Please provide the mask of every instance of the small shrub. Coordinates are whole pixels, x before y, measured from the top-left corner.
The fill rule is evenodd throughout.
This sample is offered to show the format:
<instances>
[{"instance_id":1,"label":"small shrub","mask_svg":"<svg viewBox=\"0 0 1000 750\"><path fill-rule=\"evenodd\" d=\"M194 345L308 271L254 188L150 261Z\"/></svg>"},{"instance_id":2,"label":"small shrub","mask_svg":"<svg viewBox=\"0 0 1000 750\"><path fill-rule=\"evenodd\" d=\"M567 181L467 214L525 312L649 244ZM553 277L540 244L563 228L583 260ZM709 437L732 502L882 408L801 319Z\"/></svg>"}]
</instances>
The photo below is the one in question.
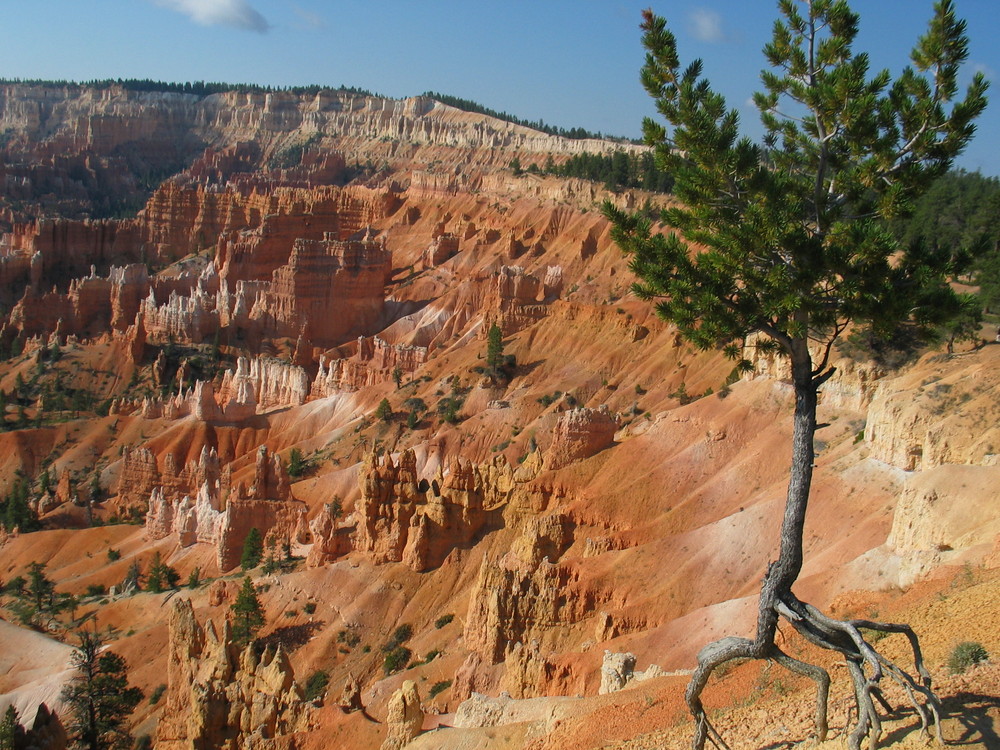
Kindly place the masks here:
<instances>
[{"instance_id":1,"label":"small shrub","mask_svg":"<svg viewBox=\"0 0 1000 750\"><path fill-rule=\"evenodd\" d=\"M543 407L547 407L554 403L558 398L562 396L562 392L557 390L552 394L547 394L537 399L537 402L543 405Z\"/></svg>"},{"instance_id":2,"label":"small shrub","mask_svg":"<svg viewBox=\"0 0 1000 750\"><path fill-rule=\"evenodd\" d=\"M107 591L106 586L99 584L91 584L87 586L86 592L86 596L94 597L106 595Z\"/></svg>"},{"instance_id":3,"label":"small shrub","mask_svg":"<svg viewBox=\"0 0 1000 750\"><path fill-rule=\"evenodd\" d=\"M456 396L446 397L440 400L437 406L437 412L442 420L451 424L455 424L461 420L460 411L464 403L464 399Z\"/></svg>"},{"instance_id":4,"label":"small shrub","mask_svg":"<svg viewBox=\"0 0 1000 750\"><path fill-rule=\"evenodd\" d=\"M429 697L432 698L449 688L452 684L452 680L445 680L434 683L429 692Z\"/></svg>"},{"instance_id":5,"label":"small shrub","mask_svg":"<svg viewBox=\"0 0 1000 750\"><path fill-rule=\"evenodd\" d=\"M383 665L384 675L389 675L405 667L410 661L412 652L402 645L412 636L413 630L410 624L403 624L398 626L391 637L381 649L386 654Z\"/></svg>"},{"instance_id":6,"label":"small shrub","mask_svg":"<svg viewBox=\"0 0 1000 750\"><path fill-rule=\"evenodd\" d=\"M403 646L397 646L387 652L384 659L383 668L384 674L387 676L402 669L409 663L412 653L409 649Z\"/></svg>"},{"instance_id":7,"label":"small shrub","mask_svg":"<svg viewBox=\"0 0 1000 750\"><path fill-rule=\"evenodd\" d=\"M959 674L964 672L972 666L988 660L988 654L982 644L975 642L963 642L956 645L948 659L947 665L951 674Z\"/></svg>"},{"instance_id":8,"label":"small shrub","mask_svg":"<svg viewBox=\"0 0 1000 750\"><path fill-rule=\"evenodd\" d=\"M673 392L669 394L671 398L677 399L682 405L686 405L690 403L694 400L694 397L687 392L685 382L681 382L677 389Z\"/></svg>"},{"instance_id":9,"label":"small shrub","mask_svg":"<svg viewBox=\"0 0 1000 750\"><path fill-rule=\"evenodd\" d=\"M113 548L109 548L107 552L107 558L109 562L115 562L121 558L121 554L120 550Z\"/></svg>"},{"instance_id":10,"label":"small shrub","mask_svg":"<svg viewBox=\"0 0 1000 750\"><path fill-rule=\"evenodd\" d=\"M337 637L337 642L345 644L349 647L354 647L360 642L361 638L359 634L352 630L345 629L338 632Z\"/></svg>"},{"instance_id":11,"label":"small shrub","mask_svg":"<svg viewBox=\"0 0 1000 750\"><path fill-rule=\"evenodd\" d=\"M156 705L159 701L163 695L167 688L166 684L160 684L154 689L150 695L149 701L150 705Z\"/></svg>"},{"instance_id":12,"label":"small shrub","mask_svg":"<svg viewBox=\"0 0 1000 750\"><path fill-rule=\"evenodd\" d=\"M283 615L287 618L294 618L298 614L297 610L292 609L294 610L286 610Z\"/></svg>"},{"instance_id":13,"label":"small shrub","mask_svg":"<svg viewBox=\"0 0 1000 750\"><path fill-rule=\"evenodd\" d=\"M434 622L435 628L440 629L446 626L452 622L454 618L454 614L447 614L440 617Z\"/></svg>"},{"instance_id":14,"label":"small shrub","mask_svg":"<svg viewBox=\"0 0 1000 750\"><path fill-rule=\"evenodd\" d=\"M304 698L308 701L312 701L323 697L326 691L329 681L329 673L323 670L316 670L311 674L306 683L304 690Z\"/></svg>"},{"instance_id":15,"label":"small shrub","mask_svg":"<svg viewBox=\"0 0 1000 750\"><path fill-rule=\"evenodd\" d=\"M413 633L412 625L407 624L403 624L397 627L390 639L383 648L383 651L388 652L410 639Z\"/></svg>"},{"instance_id":16,"label":"small shrub","mask_svg":"<svg viewBox=\"0 0 1000 750\"><path fill-rule=\"evenodd\" d=\"M427 411L427 405L425 401L418 397L410 397L403 402L403 406L411 411L419 414Z\"/></svg>"},{"instance_id":17,"label":"small shrub","mask_svg":"<svg viewBox=\"0 0 1000 750\"><path fill-rule=\"evenodd\" d=\"M869 643L874 644L886 638L889 634L887 631L881 630L864 630L864 636Z\"/></svg>"},{"instance_id":18,"label":"small shrub","mask_svg":"<svg viewBox=\"0 0 1000 750\"><path fill-rule=\"evenodd\" d=\"M311 601L304 604L303 609L305 613L310 615L315 613L317 606L316 602Z\"/></svg>"}]
</instances>

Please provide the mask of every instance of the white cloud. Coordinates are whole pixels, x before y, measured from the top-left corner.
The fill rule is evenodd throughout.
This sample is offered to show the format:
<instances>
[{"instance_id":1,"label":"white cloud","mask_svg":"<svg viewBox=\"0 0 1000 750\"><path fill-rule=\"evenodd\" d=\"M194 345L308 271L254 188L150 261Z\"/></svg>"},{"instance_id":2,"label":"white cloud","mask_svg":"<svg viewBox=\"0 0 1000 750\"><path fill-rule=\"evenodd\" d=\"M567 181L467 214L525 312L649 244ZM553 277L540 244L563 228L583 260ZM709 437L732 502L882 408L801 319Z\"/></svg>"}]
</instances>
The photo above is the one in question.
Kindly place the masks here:
<instances>
[{"instance_id":1,"label":"white cloud","mask_svg":"<svg viewBox=\"0 0 1000 750\"><path fill-rule=\"evenodd\" d=\"M308 11L295 4L291 6L293 12L300 20L300 26L306 29L322 29L328 27L325 19L319 15Z\"/></svg>"},{"instance_id":2,"label":"white cloud","mask_svg":"<svg viewBox=\"0 0 1000 750\"><path fill-rule=\"evenodd\" d=\"M180 12L188 16L198 24L208 26L216 25L263 33L267 32L271 27L267 20L245 0L154 0L158 5Z\"/></svg>"},{"instance_id":3,"label":"white cloud","mask_svg":"<svg viewBox=\"0 0 1000 750\"><path fill-rule=\"evenodd\" d=\"M722 26L722 19L719 13L706 9L697 9L690 12L688 17L692 33L698 40L712 43L725 41L725 36Z\"/></svg>"},{"instance_id":4,"label":"white cloud","mask_svg":"<svg viewBox=\"0 0 1000 750\"><path fill-rule=\"evenodd\" d=\"M996 77L996 71L988 65L981 63L973 63L972 68L975 73L982 73L987 80L994 80Z\"/></svg>"}]
</instances>

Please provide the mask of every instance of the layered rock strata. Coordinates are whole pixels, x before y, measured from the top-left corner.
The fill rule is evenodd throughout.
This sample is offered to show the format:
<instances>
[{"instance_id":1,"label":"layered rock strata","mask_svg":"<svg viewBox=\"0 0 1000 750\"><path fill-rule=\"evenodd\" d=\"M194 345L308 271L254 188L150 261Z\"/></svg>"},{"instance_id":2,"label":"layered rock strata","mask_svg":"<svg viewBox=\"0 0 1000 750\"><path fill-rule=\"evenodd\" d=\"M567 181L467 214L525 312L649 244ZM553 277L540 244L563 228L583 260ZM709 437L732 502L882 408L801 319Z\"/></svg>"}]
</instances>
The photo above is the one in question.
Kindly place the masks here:
<instances>
[{"instance_id":1,"label":"layered rock strata","mask_svg":"<svg viewBox=\"0 0 1000 750\"><path fill-rule=\"evenodd\" d=\"M316 344L329 346L339 343L353 331L371 331L380 317L384 300L384 284L391 269L391 253L385 248L384 241L368 236L355 240L339 241L328 234L323 240L296 239L287 263L274 271L269 287L259 292L251 308L250 317L264 336L297 338L300 333Z\"/></svg>"},{"instance_id":2,"label":"layered rock strata","mask_svg":"<svg viewBox=\"0 0 1000 750\"><path fill-rule=\"evenodd\" d=\"M98 276L95 267L91 266L89 274L71 281L66 294L54 290L43 292L34 286L23 286L23 294L11 310L9 323L28 336L51 333L57 329L64 335L95 337L110 329L122 332L134 321L142 300L150 292L150 282L144 265L134 264L121 267L112 267L107 277Z\"/></svg>"},{"instance_id":3,"label":"layered rock strata","mask_svg":"<svg viewBox=\"0 0 1000 750\"><path fill-rule=\"evenodd\" d=\"M494 286L487 304L487 321L483 329L484 333L491 325L496 324L501 330L504 337L510 336L543 318L548 312L542 296L543 289L551 293L555 287L545 288L543 282L520 266L511 266L503 265L496 274Z\"/></svg>"},{"instance_id":4,"label":"layered rock strata","mask_svg":"<svg viewBox=\"0 0 1000 750\"><path fill-rule=\"evenodd\" d=\"M573 409L561 415L554 429L552 442L544 457L545 469L559 469L575 461L592 456L610 446L614 441L614 436L619 427L618 422L606 405L596 409L584 407Z\"/></svg>"}]
</instances>

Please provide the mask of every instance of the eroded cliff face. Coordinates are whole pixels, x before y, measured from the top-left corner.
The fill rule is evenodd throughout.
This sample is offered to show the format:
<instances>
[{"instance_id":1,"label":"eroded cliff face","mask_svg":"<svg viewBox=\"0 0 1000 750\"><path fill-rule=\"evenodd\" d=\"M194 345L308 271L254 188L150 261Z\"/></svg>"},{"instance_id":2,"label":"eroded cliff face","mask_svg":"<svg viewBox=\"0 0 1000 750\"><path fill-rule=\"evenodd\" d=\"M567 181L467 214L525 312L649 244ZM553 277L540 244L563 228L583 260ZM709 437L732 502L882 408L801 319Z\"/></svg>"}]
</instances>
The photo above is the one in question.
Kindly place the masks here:
<instances>
[{"instance_id":1,"label":"eroded cliff face","mask_svg":"<svg viewBox=\"0 0 1000 750\"><path fill-rule=\"evenodd\" d=\"M113 86L99 91L82 86L40 87L27 84L6 84L0 88L0 127L10 135L7 151L18 156L4 164L4 197L62 213L108 211L141 195L141 178L151 173L169 175L189 166L194 177L206 184L235 181L235 175L265 168L290 147L305 147L305 173L275 166L273 176L287 183L307 183L318 176L333 181L343 172L342 160L327 162L322 149L348 150L361 161L467 164L470 151L477 154L476 162L494 167L506 166L512 153L557 155L611 150L608 142L561 139L518 126L465 113L424 97L395 100L325 90L312 96L282 92L260 93L222 93L204 97L185 94L131 91ZM466 182L480 179L477 171L465 176Z\"/></svg>"},{"instance_id":2,"label":"eroded cliff face","mask_svg":"<svg viewBox=\"0 0 1000 750\"><path fill-rule=\"evenodd\" d=\"M270 338L302 336L320 345L330 346L339 343L356 331L371 331L381 315L383 302L383 287L391 269L391 255L385 248L384 242L369 234L359 239L344 242L326 237L322 240L296 239L287 264L275 270L270 287L259 292L250 310L250 319L260 330L259 335Z\"/></svg>"},{"instance_id":3,"label":"eroded cliff face","mask_svg":"<svg viewBox=\"0 0 1000 750\"><path fill-rule=\"evenodd\" d=\"M357 550L368 554L375 563L402 562L418 572L439 566L454 547L469 547L479 536L502 524L500 509L517 492L513 470L502 460L486 466L475 466L460 460L453 461L446 474L442 468L432 479L418 479L414 451L404 451L395 462L391 456L380 458L372 452L366 460L359 476L361 491L354 545Z\"/></svg>"},{"instance_id":4,"label":"eroded cliff face","mask_svg":"<svg viewBox=\"0 0 1000 750\"><path fill-rule=\"evenodd\" d=\"M997 384L992 372L997 362L995 347L989 347L982 352L951 358L941 355L930 358L920 370L881 383L873 398L865 431L865 439L874 457L908 471L924 470L948 464L988 466L997 464L996 454L1000 449L1000 434L996 425L999 413Z\"/></svg>"},{"instance_id":5,"label":"eroded cliff face","mask_svg":"<svg viewBox=\"0 0 1000 750\"><path fill-rule=\"evenodd\" d=\"M8 251L8 288L12 301L18 287L24 290L9 316L9 325L26 337L54 330L58 324L63 334L94 337L111 328L122 331L132 324L142 328L147 340L152 344L210 342L216 337L246 340L258 346L267 339L303 337L311 345L327 347L339 344L360 333L372 333L382 316L385 284L391 267L391 254L372 232L341 241L338 212L330 215L333 231L324 230L322 217L316 217L317 229L303 228L300 211L307 209L293 199L270 208L284 213L266 214L257 229L224 234L196 220L179 241L183 254L219 244L216 255L198 272L180 264L175 273L150 279L141 265L111 267L107 277L97 275L93 265L83 277L70 280L66 292L44 288L47 279L64 279L74 264L60 262L67 251L54 252L33 241ZM164 250L165 243L144 243L134 237L121 241L119 252L100 248L90 252L83 243L73 244L79 260L102 265L145 255L152 245L159 257L173 258L177 252ZM211 193L188 191L196 200L198 218L211 206ZM168 210L156 220L175 231L185 218ZM14 269L18 259L32 259L27 274L39 277L32 282ZM358 234L348 210L349 237ZM57 264L58 272L44 273L46 263ZM367 219L385 218L380 209Z\"/></svg>"},{"instance_id":6,"label":"eroded cliff face","mask_svg":"<svg viewBox=\"0 0 1000 750\"><path fill-rule=\"evenodd\" d=\"M327 361L326 355L320 355L318 371L311 385L310 396L316 398L331 396L344 391L353 391L394 380L397 370L400 378L411 380L420 367L428 361L429 347L400 344L392 345L376 336L359 338L352 354ZM337 349L341 354L352 347L348 345Z\"/></svg>"},{"instance_id":7,"label":"eroded cliff face","mask_svg":"<svg viewBox=\"0 0 1000 750\"><path fill-rule=\"evenodd\" d=\"M235 371L227 370L224 375L218 396L221 405L239 398L240 390L248 388L252 390L254 403L261 409L294 406L304 404L309 392L309 381L307 373L300 367L277 360L259 357L251 360L240 356Z\"/></svg>"},{"instance_id":8,"label":"eroded cliff face","mask_svg":"<svg viewBox=\"0 0 1000 750\"><path fill-rule=\"evenodd\" d=\"M220 472L217 454L205 448L198 463L190 463L178 473L170 460L162 473L157 470L156 459L149 450L139 449L126 453L118 489L119 497L149 496L145 526L147 539L156 540L173 536L182 548L198 543L210 545L216 550L216 561L221 572L231 570L239 564L244 542L251 529L256 528L263 538L278 542L306 541L305 506L292 497L287 473L279 457L271 455L262 445L257 452L252 483L248 486L241 482L232 484L228 468Z\"/></svg>"},{"instance_id":9,"label":"eroded cliff face","mask_svg":"<svg viewBox=\"0 0 1000 750\"><path fill-rule=\"evenodd\" d=\"M619 425L617 420L605 405L598 409L580 408L569 411L562 415L556 425L552 443L545 457L545 466L549 469L559 469L577 460L592 456L611 445Z\"/></svg>"},{"instance_id":10,"label":"eroded cliff face","mask_svg":"<svg viewBox=\"0 0 1000 750\"><path fill-rule=\"evenodd\" d=\"M288 735L308 727L309 705L304 700L286 653L279 647L266 649L259 656L252 643L242 648L232 642L229 622L224 622L219 632L211 621L204 627L196 620L190 600L178 599L172 605L169 618L165 711L156 728L156 747L178 750L193 748L289 748Z\"/></svg>"},{"instance_id":11,"label":"eroded cliff face","mask_svg":"<svg viewBox=\"0 0 1000 750\"><path fill-rule=\"evenodd\" d=\"M466 621L466 637L470 650L477 654L488 664L500 663L516 644L531 644L548 628L577 620L587 605L567 597L567 584L571 571L558 565L560 557L573 541L572 524L560 513L532 518L524 524L510 551L499 558L484 557L472 596Z\"/></svg>"}]
</instances>

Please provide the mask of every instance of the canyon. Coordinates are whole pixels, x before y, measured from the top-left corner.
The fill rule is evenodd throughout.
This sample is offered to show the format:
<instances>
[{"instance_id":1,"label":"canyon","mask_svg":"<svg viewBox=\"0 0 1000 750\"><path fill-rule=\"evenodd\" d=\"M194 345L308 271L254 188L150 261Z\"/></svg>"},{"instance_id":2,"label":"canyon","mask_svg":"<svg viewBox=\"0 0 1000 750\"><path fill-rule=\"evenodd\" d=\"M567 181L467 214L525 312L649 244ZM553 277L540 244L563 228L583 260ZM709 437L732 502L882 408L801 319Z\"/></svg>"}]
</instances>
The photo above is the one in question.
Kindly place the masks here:
<instances>
[{"instance_id":1,"label":"canyon","mask_svg":"<svg viewBox=\"0 0 1000 750\"><path fill-rule=\"evenodd\" d=\"M0 531L0 578L6 583L40 561L59 591L79 597L75 620L40 631L21 626L3 609L0 701L53 737L75 626L92 622L114 634L110 647L127 659L133 683L164 698L139 704L129 726L163 748L485 748L686 747L683 683L701 646L724 634L752 632L758 583L776 550L788 468L793 398L782 360L747 347L754 371L740 374L720 352L694 350L630 291L633 277L599 209L604 199L630 209L671 199L634 190L611 193L595 183L509 169L641 146L557 137L420 98L389 100L342 91L191 95L4 83L0 88L0 130L7 134L0 166L0 387L0 494L10 497L23 480L41 528ZM829 612L913 621L949 708L945 738L962 737L963 719L983 728L967 744L985 748L999 725L1000 672L994 663L945 677L948 653L960 641L979 641L993 657L1000 652L1000 513L993 492L1000 479L1000 347L990 342L948 354L931 348L895 370L840 351L835 375L822 389L813 496L806 525L806 564L796 588ZM727 729L755 748L808 738L809 686L761 665L741 665L721 679L711 698ZM234 644L227 619L240 587L242 550L254 528L263 540L266 565L249 570L264 612L259 651ZM147 573L156 554L193 585L170 591L121 591L131 565ZM503 335L504 377L486 371L488 331L495 325ZM894 715L896 744L915 741L915 728ZM326 690L306 698L307 679L322 671ZM845 725L846 700L836 693L831 723ZM789 632L792 650L809 648Z\"/></svg>"}]
</instances>

